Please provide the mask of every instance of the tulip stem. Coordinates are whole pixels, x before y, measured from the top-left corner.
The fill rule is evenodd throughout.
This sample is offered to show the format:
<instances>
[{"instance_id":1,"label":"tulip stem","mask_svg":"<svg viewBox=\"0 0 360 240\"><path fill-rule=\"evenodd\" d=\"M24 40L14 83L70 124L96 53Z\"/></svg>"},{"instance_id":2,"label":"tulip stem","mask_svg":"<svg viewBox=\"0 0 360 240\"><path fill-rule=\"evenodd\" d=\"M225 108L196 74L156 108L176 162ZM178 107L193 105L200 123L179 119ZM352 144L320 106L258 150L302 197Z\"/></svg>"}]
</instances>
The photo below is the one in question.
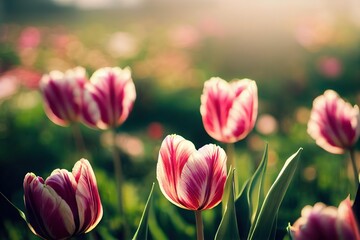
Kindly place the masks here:
<instances>
[{"instance_id":1,"label":"tulip stem","mask_svg":"<svg viewBox=\"0 0 360 240\"><path fill-rule=\"evenodd\" d=\"M81 155L86 152L86 150L82 134L80 130L79 124L75 123L73 123L72 125L71 123L71 128L74 138L74 142L75 140L76 147L80 155Z\"/></svg>"},{"instance_id":2,"label":"tulip stem","mask_svg":"<svg viewBox=\"0 0 360 240\"><path fill-rule=\"evenodd\" d=\"M355 150L356 149L352 148L348 151L350 152L350 157L352 164L352 166L354 174L354 176L355 186L357 190L357 188L359 184L359 180L358 169L356 163L355 154Z\"/></svg>"},{"instance_id":3,"label":"tulip stem","mask_svg":"<svg viewBox=\"0 0 360 240\"><path fill-rule=\"evenodd\" d=\"M196 210L195 213L196 224L197 234L197 240L204 240L203 222L202 219L201 210Z\"/></svg>"},{"instance_id":4,"label":"tulip stem","mask_svg":"<svg viewBox=\"0 0 360 240\"><path fill-rule=\"evenodd\" d=\"M116 131L114 128L112 131L113 139L112 146L112 150L113 159L115 174L116 182L116 186L118 198L118 203L120 217L121 215L124 220L123 221L124 236L128 235L127 234L127 226L124 212L123 203L123 182L122 167L121 160L120 158L118 149L116 145Z\"/></svg>"},{"instance_id":5,"label":"tulip stem","mask_svg":"<svg viewBox=\"0 0 360 240\"><path fill-rule=\"evenodd\" d=\"M228 168L229 170L231 166L233 170L235 168L234 177L235 195L237 196L238 192L238 184L237 177L236 173L237 173L236 169L235 156L235 144L233 143L227 143L226 148L227 158L228 164Z\"/></svg>"}]
</instances>

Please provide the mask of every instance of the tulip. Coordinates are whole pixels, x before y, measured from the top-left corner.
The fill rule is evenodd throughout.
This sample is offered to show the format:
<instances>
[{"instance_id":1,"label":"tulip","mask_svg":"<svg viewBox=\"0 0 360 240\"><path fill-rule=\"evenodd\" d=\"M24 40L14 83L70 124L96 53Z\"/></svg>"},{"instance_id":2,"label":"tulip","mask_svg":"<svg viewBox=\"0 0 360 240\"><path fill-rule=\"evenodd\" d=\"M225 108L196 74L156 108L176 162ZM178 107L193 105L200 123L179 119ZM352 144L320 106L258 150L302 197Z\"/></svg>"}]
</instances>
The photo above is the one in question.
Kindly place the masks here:
<instances>
[{"instance_id":1,"label":"tulip","mask_svg":"<svg viewBox=\"0 0 360 240\"><path fill-rule=\"evenodd\" d=\"M247 136L254 127L257 116L258 106L258 102L257 87L255 81L248 79L237 80L229 83L222 79L217 77L216 76L205 82L203 92L201 98L201 104L200 111L205 130L212 138L225 143L233 143L243 139Z\"/></svg>"},{"instance_id":2,"label":"tulip","mask_svg":"<svg viewBox=\"0 0 360 240\"><path fill-rule=\"evenodd\" d=\"M343 239L350 240L360 240L360 233L351 205L350 199L348 198L341 202L338 208L330 206L326 206L322 203L316 203L313 207L309 206L304 207L301 213L302 216L290 228L290 232L292 239L297 240L339 240Z\"/></svg>"},{"instance_id":3,"label":"tulip","mask_svg":"<svg viewBox=\"0 0 360 240\"><path fill-rule=\"evenodd\" d=\"M178 135L168 135L163 141L159 153L157 167L157 178L161 191L168 200L179 207L190 210L201 210L210 209L216 206L221 201L227 174L226 165L226 153L222 148L213 144L208 144L197 150L191 142Z\"/></svg>"},{"instance_id":4,"label":"tulip","mask_svg":"<svg viewBox=\"0 0 360 240\"><path fill-rule=\"evenodd\" d=\"M61 126L66 126L71 123L79 121L81 117L81 113L82 95L83 89L86 79L86 74L85 69L81 67L76 67L78 68L71 69L63 73L59 71L53 71L43 76L40 82L40 88L43 94L45 106L45 112L51 121Z\"/></svg>"},{"instance_id":5,"label":"tulip","mask_svg":"<svg viewBox=\"0 0 360 240\"><path fill-rule=\"evenodd\" d=\"M94 173L90 164L86 159L80 159L74 166L72 172L62 169L55 169L45 181L41 177L37 176L33 173L26 174L23 185L24 189L24 200L27 213L27 219L31 230L38 236L44 239L67 239L91 231L98 224L102 217L103 211Z\"/></svg>"},{"instance_id":6,"label":"tulip","mask_svg":"<svg viewBox=\"0 0 360 240\"><path fill-rule=\"evenodd\" d=\"M313 102L313 106L308 124L307 133L314 139L318 145L327 151L334 154L339 154L344 153L346 149L351 149L358 140L360 133L360 118L359 109L356 105L353 107L347 102L340 98L336 92L332 90L326 90L324 94L316 98Z\"/></svg>"},{"instance_id":7,"label":"tulip","mask_svg":"<svg viewBox=\"0 0 360 240\"><path fill-rule=\"evenodd\" d=\"M90 82L85 85L84 97L83 116L84 123L91 127L103 129L114 128L122 124L127 118L131 110L136 97L135 87L131 76L131 72L129 68L122 69L117 67L111 68L108 67L99 69L90 77Z\"/></svg>"}]
</instances>

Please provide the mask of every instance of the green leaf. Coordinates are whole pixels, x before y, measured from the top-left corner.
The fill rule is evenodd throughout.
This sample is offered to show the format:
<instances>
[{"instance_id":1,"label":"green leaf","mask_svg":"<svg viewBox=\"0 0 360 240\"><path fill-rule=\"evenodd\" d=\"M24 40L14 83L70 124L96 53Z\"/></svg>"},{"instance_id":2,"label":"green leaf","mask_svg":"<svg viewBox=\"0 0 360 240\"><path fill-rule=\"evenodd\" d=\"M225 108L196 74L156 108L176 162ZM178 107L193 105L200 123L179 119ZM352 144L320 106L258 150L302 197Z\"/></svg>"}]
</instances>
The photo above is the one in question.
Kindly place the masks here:
<instances>
[{"instance_id":1,"label":"green leaf","mask_svg":"<svg viewBox=\"0 0 360 240\"><path fill-rule=\"evenodd\" d=\"M227 202L224 214L221 221L215 236L214 240L222 240L227 239L236 240L240 240L239 234L238 232L236 216L235 212L234 195L234 170L231 169L231 170L227 178L225 188L229 188L224 190L228 191L229 193L227 198Z\"/></svg>"},{"instance_id":2,"label":"green leaf","mask_svg":"<svg viewBox=\"0 0 360 240\"><path fill-rule=\"evenodd\" d=\"M227 207L228 199L230 195L231 187L233 183L229 180L232 174L234 179L234 174L235 169L231 166L230 167L227 177L224 189L224 192L222 198L222 214L224 214Z\"/></svg>"},{"instance_id":3,"label":"green leaf","mask_svg":"<svg viewBox=\"0 0 360 240\"><path fill-rule=\"evenodd\" d=\"M155 183L153 183L152 186L148 199L145 206L144 211L141 218L138 228L133 238L131 239L136 240L145 240L147 239L148 231L148 220L149 212L152 202L152 196Z\"/></svg>"},{"instance_id":4,"label":"green leaf","mask_svg":"<svg viewBox=\"0 0 360 240\"><path fill-rule=\"evenodd\" d=\"M239 232L240 239L247 239L247 238L251 224L250 217L249 201L248 196L248 190L250 187L250 179L248 179L244 185L242 190L241 190L239 195L237 199L236 198L235 206L237 219L237 223Z\"/></svg>"},{"instance_id":5,"label":"green leaf","mask_svg":"<svg viewBox=\"0 0 360 240\"><path fill-rule=\"evenodd\" d=\"M263 188L264 176L266 172L266 170L268 159L268 144L266 144L265 147L262 159L258 167L255 172L251 178L250 182L250 186L248 189L249 206L251 217L251 223L253 224L256 218L259 213L260 207L264 199L264 193Z\"/></svg>"},{"instance_id":6,"label":"green leaf","mask_svg":"<svg viewBox=\"0 0 360 240\"><path fill-rule=\"evenodd\" d=\"M269 239L274 223L276 217L280 206L289 185L293 177L298 164L302 148L300 148L297 152L288 158L278 176L274 182L265 198L258 216L255 221L255 225L248 238L249 239Z\"/></svg>"},{"instance_id":7,"label":"green leaf","mask_svg":"<svg viewBox=\"0 0 360 240\"><path fill-rule=\"evenodd\" d=\"M11 202L2 192L0 192L1 196L13 207L18 211L21 218L27 222L26 216L24 212L22 211ZM28 223L29 227L32 227L29 225Z\"/></svg>"}]
</instances>

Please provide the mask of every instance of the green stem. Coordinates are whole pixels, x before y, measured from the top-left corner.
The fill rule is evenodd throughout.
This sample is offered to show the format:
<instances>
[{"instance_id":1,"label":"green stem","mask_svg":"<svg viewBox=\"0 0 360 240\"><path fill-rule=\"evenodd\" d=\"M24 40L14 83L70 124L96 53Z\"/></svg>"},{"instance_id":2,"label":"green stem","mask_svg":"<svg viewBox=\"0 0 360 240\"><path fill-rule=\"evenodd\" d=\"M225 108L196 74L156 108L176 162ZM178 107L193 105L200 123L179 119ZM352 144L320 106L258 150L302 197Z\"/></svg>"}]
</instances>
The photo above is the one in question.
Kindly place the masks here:
<instances>
[{"instance_id":1,"label":"green stem","mask_svg":"<svg viewBox=\"0 0 360 240\"><path fill-rule=\"evenodd\" d=\"M120 217L121 215L123 219L124 235L125 239L127 236L127 224L124 211L123 202L123 179L122 166L120 157L118 149L116 145L116 130L115 127L112 131L113 138L112 145L112 152L113 160L115 175L116 183L116 187L118 198L118 205Z\"/></svg>"},{"instance_id":2,"label":"green stem","mask_svg":"<svg viewBox=\"0 0 360 240\"><path fill-rule=\"evenodd\" d=\"M196 224L197 234L197 240L204 240L204 235L203 224L201 212L200 210L196 210L195 213Z\"/></svg>"},{"instance_id":3,"label":"green stem","mask_svg":"<svg viewBox=\"0 0 360 240\"><path fill-rule=\"evenodd\" d=\"M86 150L82 134L80 130L79 124L78 123L74 123L72 124L71 125L71 129L73 134L76 147L77 150L82 157L83 154L87 155L86 152Z\"/></svg>"},{"instance_id":4,"label":"green stem","mask_svg":"<svg viewBox=\"0 0 360 240\"><path fill-rule=\"evenodd\" d=\"M226 148L228 162L228 166L229 170L231 165L234 168L236 168L235 163L235 148L234 143L227 143Z\"/></svg>"},{"instance_id":5,"label":"green stem","mask_svg":"<svg viewBox=\"0 0 360 240\"><path fill-rule=\"evenodd\" d=\"M231 166L233 170L234 169L235 169L234 176L234 180L235 196L237 196L239 192L238 176L237 174L235 158L235 144L233 143L227 143L226 148L227 157L228 161L228 168L229 170Z\"/></svg>"},{"instance_id":6,"label":"green stem","mask_svg":"<svg viewBox=\"0 0 360 240\"><path fill-rule=\"evenodd\" d=\"M350 157L352 164L352 166L354 174L355 187L357 190L359 183L359 178L358 169L356 163L355 154L355 150L356 149L352 148L348 151L350 152Z\"/></svg>"}]
</instances>

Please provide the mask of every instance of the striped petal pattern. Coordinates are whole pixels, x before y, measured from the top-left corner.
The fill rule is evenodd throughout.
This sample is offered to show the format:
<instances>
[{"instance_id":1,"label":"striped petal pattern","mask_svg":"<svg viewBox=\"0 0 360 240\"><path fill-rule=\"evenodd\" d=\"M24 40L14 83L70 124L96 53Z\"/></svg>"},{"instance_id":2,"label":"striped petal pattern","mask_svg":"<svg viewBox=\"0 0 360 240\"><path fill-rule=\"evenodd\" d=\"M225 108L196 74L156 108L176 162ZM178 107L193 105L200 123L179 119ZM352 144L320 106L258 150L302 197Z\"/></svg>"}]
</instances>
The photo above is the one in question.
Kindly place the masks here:
<instances>
[{"instance_id":1,"label":"striped petal pattern","mask_svg":"<svg viewBox=\"0 0 360 240\"><path fill-rule=\"evenodd\" d=\"M232 143L244 139L254 127L256 121L258 108L258 101L257 86L255 81L248 79L236 80L230 83L218 77L214 77L205 82L201 99L201 105L200 110L204 127L208 134L216 140L227 143Z\"/></svg>"},{"instance_id":2,"label":"striped petal pattern","mask_svg":"<svg viewBox=\"0 0 360 240\"><path fill-rule=\"evenodd\" d=\"M112 68L109 67L105 68L101 68L94 72L90 79L90 82L85 85L84 96L84 102L82 114L84 123L91 127L105 129L121 125L127 118L131 110L136 97L136 93L135 86L131 77L131 72L129 68L122 69L118 67Z\"/></svg>"},{"instance_id":3,"label":"striped petal pattern","mask_svg":"<svg viewBox=\"0 0 360 240\"><path fill-rule=\"evenodd\" d=\"M43 76L40 83L40 88L43 95L45 108L45 112L51 121L58 125L63 126L67 126L69 123L79 121L81 117L81 113L82 97L83 90L86 79L86 74L85 69L81 67L78 67L73 69L68 70L64 73L59 71L53 71Z\"/></svg>"},{"instance_id":4,"label":"striped petal pattern","mask_svg":"<svg viewBox=\"0 0 360 240\"><path fill-rule=\"evenodd\" d=\"M313 105L307 130L308 134L315 140L318 145L330 153L339 154L344 153L345 150L351 148L358 140L360 133L360 118L359 109L356 104L353 108L349 103L344 101L334 90L326 90L324 94L318 97L313 101Z\"/></svg>"},{"instance_id":5,"label":"striped petal pattern","mask_svg":"<svg viewBox=\"0 0 360 240\"><path fill-rule=\"evenodd\" d=\"M168 135L163 141L159 152L159 156L157 166L157 178L161 191L168 200L177 206L185 209L194 210L201 210L210 209L216 206L221 200L223 194L227 171L226 168L226 154L224 150L218 146L211 144L206 145L198 150L195 149L193 143L178 135Z\"/></svg>"},{"instance_id":6,"label":"striped petal pattern","mask_svg":"<svg viewBox=\"0 0 360 240\"><path fill-rule=\"evenodd\" d=\"M55 169L52 173L45 181L41 178L32 173L26 174L23 185L24 187L24 200L27 213L27 217L33 233L44 239L67 239L80 234L88 232L98 224L102 217L103 211L97 187L95 176L90 164L87 160L81 159L75 165L71 173L64 169Z\"/></svg>"}]
</instances>

